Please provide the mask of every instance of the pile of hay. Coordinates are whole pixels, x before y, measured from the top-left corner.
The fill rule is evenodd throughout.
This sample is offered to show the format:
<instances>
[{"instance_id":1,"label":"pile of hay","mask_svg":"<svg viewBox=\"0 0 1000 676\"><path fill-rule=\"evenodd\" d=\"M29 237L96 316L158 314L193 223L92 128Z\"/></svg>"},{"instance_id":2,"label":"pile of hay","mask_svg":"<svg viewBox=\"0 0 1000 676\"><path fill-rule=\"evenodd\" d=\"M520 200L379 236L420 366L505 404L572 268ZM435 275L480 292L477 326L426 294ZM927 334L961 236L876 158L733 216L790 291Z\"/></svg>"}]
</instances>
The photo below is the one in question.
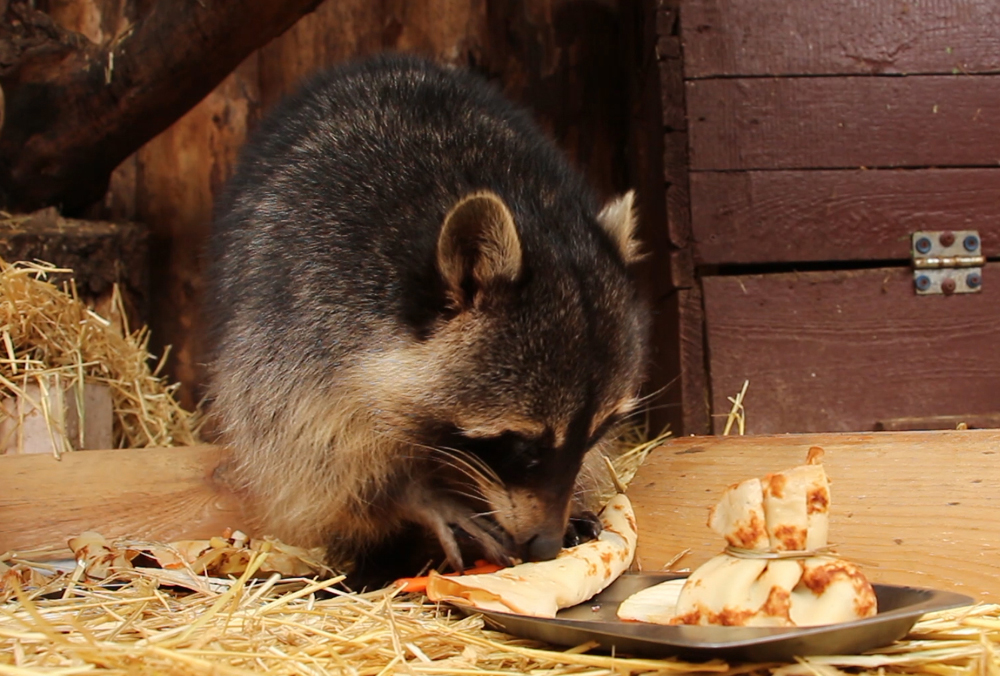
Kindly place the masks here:
<instances>
[{"instance_id":1,"label":"pile of hay","mask_svg":"<svg viewBox=\"0 0 1000 676\"><path fill-rule=\"evenodd\" d=\"M221 582L217 589L193 593L173 593L139 571L129 571L117 590L81 584L68 574L28 594L20 589L9 569L6 581L12 601L0 607L0 675L57 674L252 674L445 674L499 676L530 673L539 676L630 674L713 673L721 674L768 673L778 676L836 676L845 672L871 674L990 675L1000 673L1000 606L986 605L936 613L922 619L905 640L871 655L810 657L793 664L728 664L720 660L694 663L670 659L637 659L590 653L593 644L566 650L554 650L487 629L480 616L464 617L421 596L385 590L360 595L336 591L337 577L320 581L240 578ZM248 574L261 562L254 560Z\"/></svg>"},{"instance_id":2,"label":"pile of hay","mask_svg":"<svg viewBox=\"0 0 1000 676\"><path fill-rule=\"evenodd\" d=\"M114 409L114 444L118 449L191 445L197 443L198 416L181 408L174 396L177 385L167 385L158 374L164 363L162 357L155 369L150 369L149 333L146 328L131 333L121 300L116 288L111 319L102 317L82 303L71 280L60 288L46 280L53 275L73 272L42 263L8 263L0 262L0 395L25 397L28 384L37 384L43 393L55 385L75 392L78 405L82 407L84 383L103 383L110 387ZM46 396L40 402L28 402L45 413Z\"/></svg>"}]
</instances>

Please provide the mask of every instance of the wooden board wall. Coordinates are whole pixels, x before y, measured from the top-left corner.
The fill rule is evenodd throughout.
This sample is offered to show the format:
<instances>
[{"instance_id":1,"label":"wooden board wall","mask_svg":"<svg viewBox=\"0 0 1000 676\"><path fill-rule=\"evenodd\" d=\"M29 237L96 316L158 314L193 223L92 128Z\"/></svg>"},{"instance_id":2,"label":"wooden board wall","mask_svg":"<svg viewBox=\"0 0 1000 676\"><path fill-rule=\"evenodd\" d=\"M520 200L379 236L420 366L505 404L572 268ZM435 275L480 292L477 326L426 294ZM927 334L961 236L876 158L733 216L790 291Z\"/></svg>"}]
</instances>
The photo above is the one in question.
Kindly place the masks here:
<instances>
[{"instance_id":1,"label":"wooden board wall","mask_svg":"<svg viewBox=\"0 0 1000 676\"><path fill-rule=\"evenodd\" d=\"M945 0L933 3L877 2L829 4L821 0L741 2L737 0L690 0L680 6L690 177L690 245L692 264L702 281L706 357L685 362L685 370L707 369L714 430L746 378L751 432L863 430L909 418L913 424L953 424L956 419L1000 420L1000 370L991 358L1000 287L966 298L916 298L909 266L911 233L918 230L979 229L986 256L1000 256L1000 74L1000 6L990 0ZM802 264L830 271L805 274L755 274L786 271Z\"/></svg>"},{"instance_id":2,"label":"wooden board wall","mask_svg":"<svg viewBox=\"0 0 1000 676\"><path fill-rule=\"evenodd\" d=\"M200 397L204 374L204 348L199 325L199 303L204 281L203 258L214 198L230 173L247 132L267 109L309 73L326 65L384 50L414 51L456 64L472 66L497 82L510 97L527 105L605 199L629 187L626 156L632 107L622 49L622 8L613 0L526 0L514 3L489 3L484 0L422 0L415 2L355 0L328 0L279 39L252 55L198 106L118 168L104 204L92 215L135 220L150 227L152 310L149 318L156 352L169 343L173 348L168 374L182 382L181 399L190 406ZM56 13L60 21L99 42L114 35L133 0L62 0Z\"/></svg>"}]
</instances>

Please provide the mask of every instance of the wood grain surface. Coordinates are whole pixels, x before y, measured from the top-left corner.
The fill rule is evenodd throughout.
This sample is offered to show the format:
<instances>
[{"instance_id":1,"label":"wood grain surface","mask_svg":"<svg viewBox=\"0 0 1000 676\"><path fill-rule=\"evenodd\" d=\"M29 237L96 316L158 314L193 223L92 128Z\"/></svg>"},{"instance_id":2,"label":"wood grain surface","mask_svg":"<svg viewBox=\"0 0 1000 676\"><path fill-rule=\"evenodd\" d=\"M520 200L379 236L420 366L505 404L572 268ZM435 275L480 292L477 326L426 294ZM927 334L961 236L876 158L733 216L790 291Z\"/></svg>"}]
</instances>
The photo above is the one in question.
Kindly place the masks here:
<instances>
[{"instance_id":1,"label":"wood grain surface","mask_svg":"<svg viewBox=\"0 0 1000 676\"><path fill-rule=\"evenodd\" d=\"M692 170L961 166L996 167L1000 156L1000 76L843 77L695 80L686 82Z\"/></svg>"},{"instance_id":2,"label":"wood grain surface","mask_svg":"<svg viewBox=\"0 0 1000 676\"><path fill-rule=\"evenodd\" d=\"M109 538L123 536L164 541L220 535L225 528L243 528L245 524L238 499L228 491L216 475L223 457L219 447L200 446L183 448L86 451L65 454L59 462L49 455L0 456L0 552L48 546L65 547L67 538L88 530L96 531Z\"/></svg>"},{"instance_id":3,"label":"wood grain surface","mask_svg":"<svg viewBox=\"0 0 1000 676\"><path fill-rule=\"evenodd\" d=\"M839 435L787 435L771 437L691 437L674 440L653 451L634 479L628 493L633 502L639 526L638 556L644 570L657 570L683 550L692 549L674 568L691 570L721 551L725 542L707 527L708 511L729 484L803 464L809 447L816 445L826 450L825 468L832 483L830 542L838 545L838 553L859 563L872 581L949 589L989 602L1000 602L1000 496L995 489L1000 481L1000 430L953 432L892 432Z\"/></svg>"},{"instance_id":4,"label":"wood grain surface","mask_svg":"<svg viewBox=\"0 0 1000 676\"><path fill-rule=\"evenodd\" d=\"M691 214L695 255L700 264L729 264L818 261L905 260L910 259L910 236L913 231L978 229L986 255L1000 256L1000 172L995 169L924 169L920 170L826 170L806 171L694 172L691 176Z\"/></svg>"},{"instance_id":5,"label":"wood grain surface","mask_svg":"<svg viewBox=\"0 0 1000 676\"><path fill-rule=\"evenodd\" d=\"M974 416L1000 411L1000 293L990 291L1000 280L1000 266L993 264L984 269L984 293L952 296L915 296L912 287L912 271L902 268L709 277L703 279L709 369L715 432L719 432L730 407L727 397L737 394L746 378L750 383L746 401L748 433L815 432L873 430L877 422L901 417Z\"/></svg>"},{"instance_id":6,"label":"wood grain surface","mask_svg":"<svg viewBox=\"0 0 1000 676\"><path fill-rule=\"evenodd\" d=\"M891 0L835 2L824 0L687 0L682 7L681 24L685 47L685 71L687 78L745 75L976 73L1000 71L1000 6L993 0Z\"/></svg>"}]
</instances>

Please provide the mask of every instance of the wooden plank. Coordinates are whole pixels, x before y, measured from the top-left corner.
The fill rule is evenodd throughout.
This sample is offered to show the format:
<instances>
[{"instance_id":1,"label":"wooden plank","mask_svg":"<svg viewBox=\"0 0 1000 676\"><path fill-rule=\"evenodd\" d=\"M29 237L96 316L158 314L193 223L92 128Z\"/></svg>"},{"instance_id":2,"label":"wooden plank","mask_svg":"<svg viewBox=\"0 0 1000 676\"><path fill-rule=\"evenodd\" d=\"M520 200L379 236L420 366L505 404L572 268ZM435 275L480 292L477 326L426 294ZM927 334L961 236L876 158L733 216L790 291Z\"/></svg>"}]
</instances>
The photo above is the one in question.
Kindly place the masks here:
<instances>
[{"instance_id":1,"label":"wooden plank","mask_svg":"<svg viewBox=\"0 0 1000 676\"><path fill-rule=\"evenodd\" d=\"M666 185L666 205L667 227L670 243L674 248L684 249L690 247L691 235L690 190L690 175L688 169L688 136L686 131L678 130L665 133L663 137L663 175Z\"/></svg>"},{"instance_id":2,"label":"wooden plank","mask_svg":"<svg viewBox=\"0 0 1000 676\"><path fill-rule=\"evenodd\" d=\"M705 317L703 305L703 295L700 287L695 286L689 289L680 289L672 298L676 304L679 321L679 359L681 371L680 379L682 410L682 428L675 431L680 434L704 434L710 431L710 399L709 384L705 356Z\"/></svg>"},{"instance_id":3,"label":"wooden plank","mask_svg":"<svg viewBox=\"0 0 1000 676\"><path fill-rule=\"evenodd\" d=\"M680 37L662 37L656 47L659 68L662 117L662 127L668 131L685 129L687 122L684 100L684 90L683 61L681 57Z\"/></svg>"},{"instance_id":4,"label":"wooden plank","mask_svg":"<svg viewBox=\"0 0 1000 676\"><path fill-rule=\"evenodd\" d=\"M239 500L226 488L218 476L223 457L221 449L212 446L178 448L87 451L64 454L59 462L49 455L0 456L0 552L48 546L64 547L68 538L87 530L94 530L110 538L122 536L163 541L191 538L205 538L221 534L225 528L246 528L246 520L241 511Z\"/></svg>"},{"instance_id":5,"label":"wooden plank","mask_svg":"<svg viewBox=\"0 0 1000 676\"><path fill-rule=\"evenodd\" d=\"M687 77L766 75L972 73L1000 71L1000 6L993 0L941 0L933 2L905 2L897 0L880 0L872 2L831 3L824 0L754 0L692 0L685 2L681 16Z\"/></svg>"},{"instance_id":6,"label":"wooden plank","mask_svg":"<svg viewBox=\"0 0 1000 676\"><path fill-rule=\"evenodd\" d=\"M830 542L837 544L839 553L860 563L869 577L878 582L950 589L993 603L1000 601L1000 496L995 489L1000 481L1000 431L986 431L817 435L762 437L709 437L676 439L653 451L632 482L629 490L639 525L638 556L644 570L656 570L685 549L693 550L674 567L693 569L722 550L724 542L706 526L708 510L731 483L802 464L809 446L818 445L826 450L825 466L832 483Z\"/></svg>"},{"instance_id":7,"label":"wooden plank","mask_svg":"<svg viewBox=\"0 0 1000 676\"><path fill-rule=\"evenodd\" d=\"M987 255L1000 255L1000 169L924 169L920 170L840 170L724 172L694 172L691 176L691 214L695 256L700 264L737 264L782 262L910 259L910 233L919 230L945 230L978 229Z\"/></svg>"},{"instance_id":8,"label":"wooden plank","mask_svg":"<svg viewBox=\"0 0 1000 676\"><path fill-rule=\"evenodd\" d=\"M1000 413L991 414L911 417L892 418L876 421L875 431L905 431L928 430L953 430L964 424L964 429L977 429L1000 428Z\"/></svg>"},{"instance_id":9,"label":"wooden plank","mask_svg":"<svg viewBox=\"0 0 1000 676\"><path fill-rule=\"evenodd\" d=\"M667 223L665 185L663 178L663 114L660 91L660 64L649 56L656 41L657 0L642 0L642 2L621 5L621 33L624 37L623 52L630 60L625 69L633 123L628 127L628 184L637 192L638 236L646 255L633 268L641 296L647 300L651 310L650 349L644 395L648 395L648 420L651 430L681 429L680 390L675 385L680 370L676 346L679 334L677 314L672 305L662 300L672 292L677 275L673 263ZM678 113L683 119L684 111L682 102ZM683 84L677 88L683 94Z\"/></svg>"},{"instance_id":10,"label":"wooden plank","mask_svg":"<svg viewBox=\"0 0 1000 676\"><path fill-rule=\"evenodd\" d=\"M730 406L726 398L738 392L745 379L751 381L746 401L748 433L858 431L874 429L876 422L894 418L950 415L975 416L1000 412L1000 325L1000 295L994 287L1000 276L1000 264L986 266L984 293L952 296L915 296L910 269L901 268L715 277L703 277L709 367L715 429L718 433Z\"/></svg>"},{"instance_id":11,"label":"wooden plank","mask_svg":"<svg viewBox=\"0 0 1000 676\"><path fill-rule=\"evenodd\" d=\"M733 79L688 81L686 87L692 170L961 166L995 167L1000 156L1000 76L916 76L912 77L837 77L777 79Z\"/></svg>"}]
</instances>

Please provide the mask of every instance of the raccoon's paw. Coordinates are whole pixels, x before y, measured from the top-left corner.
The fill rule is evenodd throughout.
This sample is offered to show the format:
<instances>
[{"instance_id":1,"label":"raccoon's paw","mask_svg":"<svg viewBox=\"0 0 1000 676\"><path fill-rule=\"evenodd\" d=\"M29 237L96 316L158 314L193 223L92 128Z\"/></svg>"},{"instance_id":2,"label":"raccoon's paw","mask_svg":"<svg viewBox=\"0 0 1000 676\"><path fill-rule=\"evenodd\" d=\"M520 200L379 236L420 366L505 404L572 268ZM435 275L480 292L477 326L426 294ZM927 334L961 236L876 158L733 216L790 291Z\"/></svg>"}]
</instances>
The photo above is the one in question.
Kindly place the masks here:
<instances>
[{"instance_id":1,"label":"raccoon's paw","mask_svg":"<svg viewBox=\"0 0 1000 676\"><path fill-rule=\"evenodd\" d=\"M464 570L463 545L469 539L480 556L498 565L508 566L513 563L508 553L509 547L505 546L507 538L506 534L488 520L479 518L473 510L449 497L425 488L410 488L404 506L405 518L429 529L439 541L449 565L456 571Z\"/></svg>"},{"instance_id":2,"label":"raccoon's paw","mask_svg":"<svg viewBox=\"0 0 1000 676\"><path fill-rule=\"evenodd\" d=\"M564 536L563 547L572 547L595 539L600 535L602 528L600 518L593 511L582 509L573 509Z\"/></svg>"}]
</instances>

